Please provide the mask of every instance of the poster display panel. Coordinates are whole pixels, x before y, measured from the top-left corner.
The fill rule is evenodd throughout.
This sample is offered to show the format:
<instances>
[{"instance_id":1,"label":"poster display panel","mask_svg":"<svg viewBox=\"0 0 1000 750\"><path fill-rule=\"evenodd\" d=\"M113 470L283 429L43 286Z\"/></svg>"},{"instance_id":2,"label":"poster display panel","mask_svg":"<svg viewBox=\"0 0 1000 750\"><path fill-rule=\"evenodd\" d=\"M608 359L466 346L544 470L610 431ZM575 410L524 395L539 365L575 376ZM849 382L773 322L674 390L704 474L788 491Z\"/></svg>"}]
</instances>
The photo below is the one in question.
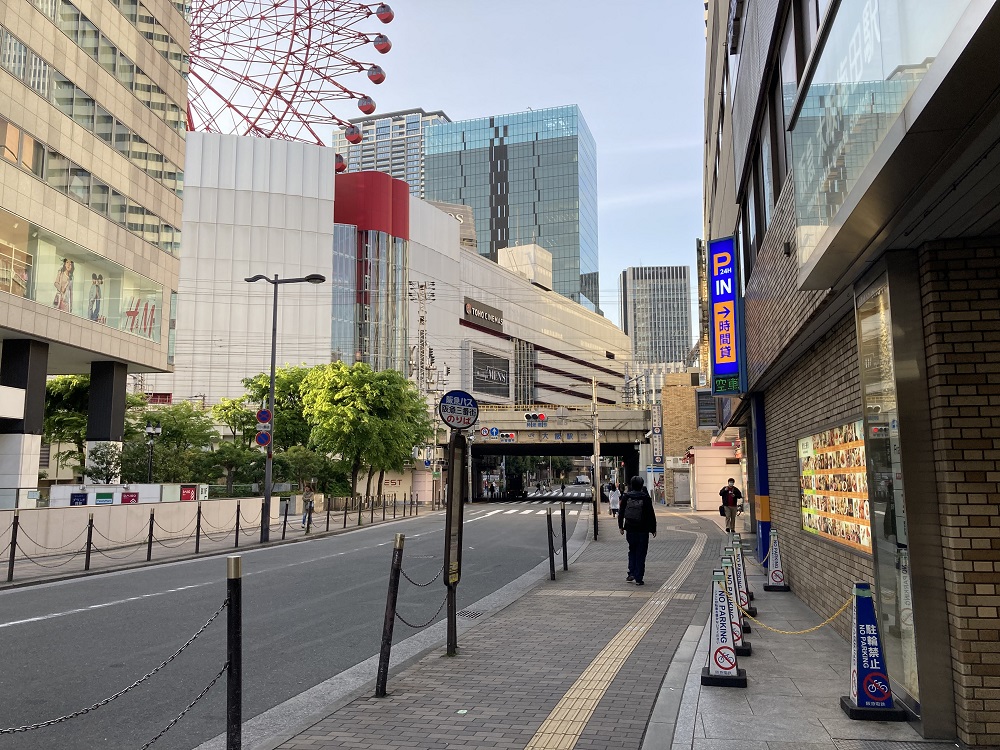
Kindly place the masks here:
<instances>
[{"instance_id":1,"label":"poster display panel","mask_svg":"<svg viewBox=\"0 0 1000 750\"><path fill-rule=\"evenodd\" d=\"M807 532L866 553L871 553L870 509L863 426L861 419L833 427L798 440L798 454L802 527Z\"/></svg>"}]
</instances>

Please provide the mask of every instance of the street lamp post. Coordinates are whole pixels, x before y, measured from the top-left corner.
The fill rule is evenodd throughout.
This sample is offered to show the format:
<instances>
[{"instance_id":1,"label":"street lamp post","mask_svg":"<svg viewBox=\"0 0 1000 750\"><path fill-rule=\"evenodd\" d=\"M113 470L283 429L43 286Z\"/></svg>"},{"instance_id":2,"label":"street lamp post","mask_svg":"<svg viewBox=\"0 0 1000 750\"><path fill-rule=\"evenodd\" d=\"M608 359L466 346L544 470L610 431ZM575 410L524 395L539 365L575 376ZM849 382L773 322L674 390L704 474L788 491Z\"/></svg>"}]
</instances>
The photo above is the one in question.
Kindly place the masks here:
<instances>
[{"instance_id":1,"label":"street lamp post","mask_svg":"<svg viewBox=\"0 0 1000 750\"><path fill-rule=\"evenodd\" d=\"M159 421L154 427L148 420L145 431L147 438L148 453L147 472L147 483L152 485L153 477L153 453L154 439L160 435L162 431Z\"/></svg>"},{"instance_id":2,"label":"street lamp post","mask_svg":"<svg viewBox=\"0 0 1000 750\"><path fill-rule=\"evenodd\" d=\"M317 274L310 274L305 277L280 279L277 274L271 277L258 274L254 276L245 278L246 283L254 283L261 280L265 281L273 286L272 312L271 350L268 407L271 416L272 424L271 441L267 443L266 451L264 497L261 519L260 542L269 542L270 515L272 491L273 463L273 443L274 433L273 429L276 367L276 346L278 311L278 285L282 284L303 283L320 284L326 281L325 275Z\"/></svg>"}]
</instances>

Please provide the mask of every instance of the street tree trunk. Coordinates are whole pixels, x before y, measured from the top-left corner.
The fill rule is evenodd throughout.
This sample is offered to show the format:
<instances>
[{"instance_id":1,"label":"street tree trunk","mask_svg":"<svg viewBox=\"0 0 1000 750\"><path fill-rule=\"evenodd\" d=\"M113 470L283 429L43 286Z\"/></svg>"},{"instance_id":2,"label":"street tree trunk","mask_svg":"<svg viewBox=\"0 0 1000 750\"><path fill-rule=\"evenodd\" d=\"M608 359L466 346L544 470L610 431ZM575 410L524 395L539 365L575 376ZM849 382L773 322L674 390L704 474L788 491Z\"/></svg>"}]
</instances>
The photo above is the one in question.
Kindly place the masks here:
<instances>
[{"instance_id":1,"label":"street tree trunk","mask_svg":"<svg viewBox=\"0 0 1000 750\"><path fill-rule=\"evenodd\" d=\"M377 492L378 497L381 498L383 491L382 491L384 479L385 471L384 469L381 469L379 473L378 485Z\"/></svg>"}]
</instances>

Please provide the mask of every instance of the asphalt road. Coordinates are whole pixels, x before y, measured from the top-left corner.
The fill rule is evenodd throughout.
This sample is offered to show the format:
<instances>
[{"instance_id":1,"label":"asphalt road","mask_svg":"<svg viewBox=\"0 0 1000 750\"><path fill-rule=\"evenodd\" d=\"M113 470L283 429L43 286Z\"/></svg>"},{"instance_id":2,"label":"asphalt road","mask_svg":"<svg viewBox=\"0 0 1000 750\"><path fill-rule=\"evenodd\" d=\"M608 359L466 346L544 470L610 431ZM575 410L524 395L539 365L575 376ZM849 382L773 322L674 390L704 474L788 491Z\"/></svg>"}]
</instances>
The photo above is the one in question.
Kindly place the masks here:
<instances>
[{"instance_id":1,"label":"asphalt road","mask_svg":"<svg viewBox=\"0 0 1000 750\"><path fill-rule=\"evenodd\" d=\"M0 728L25 725L63 716L108 698L157 666L198 630L221 605L226 595L225 557L215 557L0 592ZM378 653L394 532L406 533L403 570L418 583L432 579L441 567L444 514L436 513L306 542L243 553L244 721ZM137 750L183 710L221 669L226 657L225 612L185 652L148 681L104 707L68 722L0 738L4 750L82 749ZM534 567L547 556L544 515L505 512L515 506L499 504L467 508L459 608L477 601ZM152 747L160 749L188 750L225 730L225 680L224 676L190 712ZM440 579L423 589L401 582L399 613L415 624L428 621L444 599L445 589ZM393 641L399 642L416 632L397 622ZM580 516L572 516L569 533Z\"/></svg>"}]
</instances>

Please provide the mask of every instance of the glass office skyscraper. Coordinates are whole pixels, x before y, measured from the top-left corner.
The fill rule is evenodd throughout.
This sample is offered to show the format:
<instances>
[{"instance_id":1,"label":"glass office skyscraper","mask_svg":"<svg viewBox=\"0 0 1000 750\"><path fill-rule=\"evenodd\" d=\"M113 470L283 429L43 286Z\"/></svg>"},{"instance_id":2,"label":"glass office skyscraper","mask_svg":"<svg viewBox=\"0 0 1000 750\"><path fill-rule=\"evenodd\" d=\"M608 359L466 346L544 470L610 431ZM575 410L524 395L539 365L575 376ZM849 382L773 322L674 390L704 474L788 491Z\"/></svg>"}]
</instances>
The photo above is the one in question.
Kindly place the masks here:
<instances>
[{"instance_id":1,"label":"glass office skyscraper","mask_svg":"<svg viewBox=\"0 0 1000 750\"><path fill-rule=\"evenodd\" d=\"M535 243L552 253L554 290L599 313L596 144L577 105L554 108L431 125L424 130L425 197L429 200L468 205L474 212L479 253L496 261L499 249Z\"/></svg>"}]
</instances>

